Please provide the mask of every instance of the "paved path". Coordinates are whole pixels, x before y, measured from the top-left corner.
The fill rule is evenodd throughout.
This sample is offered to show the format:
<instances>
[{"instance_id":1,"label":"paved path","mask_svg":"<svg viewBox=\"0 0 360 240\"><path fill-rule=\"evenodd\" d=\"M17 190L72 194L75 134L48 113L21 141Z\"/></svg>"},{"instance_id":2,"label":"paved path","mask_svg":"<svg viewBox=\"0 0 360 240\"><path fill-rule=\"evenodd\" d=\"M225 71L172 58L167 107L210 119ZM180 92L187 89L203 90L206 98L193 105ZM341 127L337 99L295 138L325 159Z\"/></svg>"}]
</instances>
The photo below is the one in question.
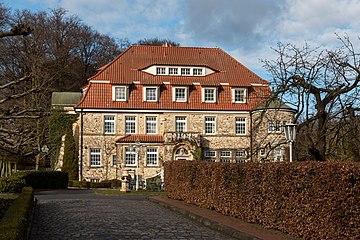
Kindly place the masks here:
<instances>
[{"instance_id":1,"label":"paved path","mask_svg":"<svg viewBox=\"0 0 360 240\"><path fill-rule=\"evenodd\" d=\"M148 201L142 196L133 196L129 195L119 196L103 196L95 195L92 190L58 190L56 191L48 191L38 192L34 195L38 200L35 211L30 239L34 240L69 239L84 239L88 240L97 239L206 239L231 239L230 237L214 231L175 212Z\"/></svg>"}]
</instances>

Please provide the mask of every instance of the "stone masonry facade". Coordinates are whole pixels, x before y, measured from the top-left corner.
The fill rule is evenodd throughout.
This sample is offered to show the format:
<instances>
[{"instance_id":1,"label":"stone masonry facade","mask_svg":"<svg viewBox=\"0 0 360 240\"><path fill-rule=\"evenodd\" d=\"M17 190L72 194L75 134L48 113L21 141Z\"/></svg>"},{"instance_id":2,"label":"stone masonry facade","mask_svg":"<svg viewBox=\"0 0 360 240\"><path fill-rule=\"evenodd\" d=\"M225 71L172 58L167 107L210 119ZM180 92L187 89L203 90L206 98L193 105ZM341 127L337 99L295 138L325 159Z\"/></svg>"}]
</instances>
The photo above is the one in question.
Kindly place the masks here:
<instances>
[{"instance_id":1,"label":"stone masonry facade","mask_svg":"<svg viewBox=\"0 0 360 240\"><path fill-rule=\"evenodd\" d=\"M292 112L280 110L259 110L254 112L232 113L213 112L205 113L197 112L191 113L187 112L135 113L131 112L125 113L83 113L82 137L83 144L82 159L83 179L89 181L99 181L115 179L119 179L124 175L130 174L133 178L138 167L140 180L144 180L161 173L164 161L179 160L196 160L194 155L197 149L201 149L200 159L212 162L241 163L251 161L288 161L288 148L282 128L276 129L278 123L292 122ZM132 143L116 141L125 136L125 116L135 116L136 135L146 135L146 117L156 117L156 135L163 136L163 142L140 142L137 155L140 163L130 166L126 164L126 149L136 146ZM114 116L114 124L115 130L114 134L104 134L104 120L105 116ZM205 134L205 117L215 117L215 134ZM157 149L156 164L147 165L147 151L150 147ZM176 131L176 117L184 117L186 130L181 136ZM236 134L236 121L239 117L245 119L245 134ZM91 165L91 149L99 149L99 155L100 163L95 166ZM269 131L269 122L274 122L274 131ZM81 125L79 120L77 124Z\"/></svg>"}]
</instances>

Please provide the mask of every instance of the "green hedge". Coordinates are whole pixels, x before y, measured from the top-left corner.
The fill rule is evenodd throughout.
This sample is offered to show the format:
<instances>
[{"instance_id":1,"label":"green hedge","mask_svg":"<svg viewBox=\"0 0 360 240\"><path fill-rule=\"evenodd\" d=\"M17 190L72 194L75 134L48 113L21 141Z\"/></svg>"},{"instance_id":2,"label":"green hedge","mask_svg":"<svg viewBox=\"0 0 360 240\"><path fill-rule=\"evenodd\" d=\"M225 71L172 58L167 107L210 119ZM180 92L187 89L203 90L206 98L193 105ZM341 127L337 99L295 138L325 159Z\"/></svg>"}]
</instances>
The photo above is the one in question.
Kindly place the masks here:
<instances>
[{"instance_id":1,"label":"green hedge","mask_svg":"<svg viewBox=\"0 0 360 240\"><path fill-rule=\"evenodd\" d=\"M38 171L36 172L29 172L25 174L24 178L27 186L31 186L35 189L63 189L67 188L68 184L68 174L64 172L56 171Z\"/></svg>"},{"instance_id":2,"label":"green hedge","mask_svg":"<svg viewBox=\"0 0 360 240\"><path fill-rule=\"evenodd\" d=\"M184 201L203 207L216 210L224 214L237 217L245 221L260 224L268 228L276 229L294 236L306 239L359 239L360 213L360 163L326 163L310 162L300 163L238 164L208 163L197 161L190 162L180 161L172 161L165 164L165 187L168 197Z\"/></svg>"},{"instance_id":3,"label":"green hedge","mask_svg":"<svg viewBox=\"0 0 360 240\"><path fill-rule=\"evenodd\" d=\"M16 173L9 177L0 178L0 192L14 192L16 193L21 191L24 186L30 186L35 189L52 189L67 188L68 182L68 174L63 172L55 171L48 171L44 172L22 172Z\"/></svg>"},{"instance_id":4,"label":"green hedge","mask_svg":"<svg viewBox=\"0 0 360 240\"><path fill-rule=\"evenodd\" d=\"M8 177L4 177L0 178L0 192L4 192L17 193L21 192L22 188L25 187L26 183L24 178L23 177L16 174Z\"/></svg>"},{"instance_id":5,"label":"green hedge","mask_svg":"<svg viewBox=\"0 0 360 240\"><path fill-rule=\"evenodd\" d=\"M115 180L98 182L92 182L82 181L70 180L68 186L71 187L89 188L110 188L115 186L116 184ZM119 179L118 182L120 182Z\"/></svg>"},{"instance_id":6,"label":"green hedge","mask_svg":"<svg viewBox=\"0 0 360 240\"><path fill-rule=\"evenodd\" d=\"M18 198L16 198L10 207L6 212L0 223L0 239L3 240L18 240L26 239L27 229L29 223L30 215L32 212L34 201L33 189L30 187L25 187Z\"/></svg>"}]
</instances>

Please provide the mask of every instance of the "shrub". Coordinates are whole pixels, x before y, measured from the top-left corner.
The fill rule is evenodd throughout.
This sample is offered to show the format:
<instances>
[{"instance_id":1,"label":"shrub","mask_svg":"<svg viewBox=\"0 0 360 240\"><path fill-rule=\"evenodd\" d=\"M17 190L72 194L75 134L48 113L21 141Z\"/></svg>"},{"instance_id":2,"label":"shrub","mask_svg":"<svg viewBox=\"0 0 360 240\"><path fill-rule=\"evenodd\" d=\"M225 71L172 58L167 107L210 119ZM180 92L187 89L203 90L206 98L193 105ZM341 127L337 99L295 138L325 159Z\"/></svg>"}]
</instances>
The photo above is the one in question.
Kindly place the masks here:
<instances>
[{"instance_id":1,"label":"shrub","mask_svg":"<svg viewBox=\"0 0 360 240\"><path fill-rule=\"evenodd\" d=\"M359 205L360 199L360 164L356 163L330 162L325 163L311 162L300 163L236 164L210 163L196 161L190 162L173 161L165 163L165 187L168 197L188 202L203 207L216 210L226 215L234 216L248 222L258 223L268 228L276 229L304 239L358 239L359 235L360 215Z\"/></svg>"},{"instance_id":2,"label":"shrub","mask_svg":"<svg viewBox=\"0 0 360 240\"><path fill-rule=\"evenodd\" d=\"M13 203L10 207L6 212L0 223L0 239L11 239L15 240L20 239L18 240L26 239L26 233L29 222L30 215L32 211L34 202L33 188L29 187L24 187L19 197L15 199Z\"/></svg>"},{"instance_id":3,"label":"shrub","mask_svg":"<svg viewBox=\"0 0 360 240\"><path fill-rule=\"evenodd\" d=\"M21 192L22 188L25 187L25 181L22 176L15 174L8 177L4 177L0 178L0 192L8 192L17 193Z\"/></svg>"}]
</instances>

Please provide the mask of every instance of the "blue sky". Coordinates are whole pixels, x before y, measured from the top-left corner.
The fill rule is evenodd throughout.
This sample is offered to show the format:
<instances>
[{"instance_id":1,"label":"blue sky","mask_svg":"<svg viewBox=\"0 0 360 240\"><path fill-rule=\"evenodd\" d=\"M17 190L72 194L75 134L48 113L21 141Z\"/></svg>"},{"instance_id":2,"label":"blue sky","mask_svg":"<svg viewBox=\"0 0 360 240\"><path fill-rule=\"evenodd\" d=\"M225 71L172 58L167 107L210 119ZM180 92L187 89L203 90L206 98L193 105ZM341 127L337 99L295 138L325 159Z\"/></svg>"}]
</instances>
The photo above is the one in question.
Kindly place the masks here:
<instances>
[{"instance_id":1,"label":"blue sky","mask_svg":"<svg viewBox=\"0 0 360 240\"><path fill-rule=\"evenodd\" d=\"M271 49L279 42L286 43L292 43L302 47L306 42L312 46L320 46L332 48L338 43L335 33L341 35L348 34L353 41L357 41L360 34L360 23L357 19L360 11L360 0L0 0L4 4L13 9L28 9L32 11L47 10L61 7L68 10L69 14L74 14L98 31L116 38L128 38L132 43L144 38L158 37L171 39L185 46L218 47L226 51L236 59L266 79L269 77L264 73L260 59L272 59L276 57Z\"/></svg>"}]
</instances>

